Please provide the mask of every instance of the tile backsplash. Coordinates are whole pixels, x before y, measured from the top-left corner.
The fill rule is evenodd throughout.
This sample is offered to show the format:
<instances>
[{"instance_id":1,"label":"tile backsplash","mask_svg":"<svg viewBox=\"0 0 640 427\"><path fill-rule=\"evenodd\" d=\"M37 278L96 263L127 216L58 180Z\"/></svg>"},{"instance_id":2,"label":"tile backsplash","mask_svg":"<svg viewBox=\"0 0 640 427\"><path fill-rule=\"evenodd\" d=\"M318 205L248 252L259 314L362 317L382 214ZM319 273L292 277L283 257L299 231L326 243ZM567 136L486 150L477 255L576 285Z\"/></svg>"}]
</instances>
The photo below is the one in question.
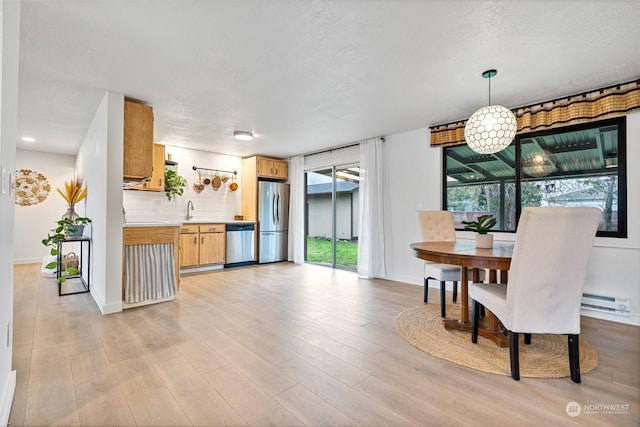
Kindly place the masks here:
<instances>
[{"instance_id":1,"label":"tile backsplash","mask_svg":"<svg viewBox=\"0 0 640 427\"><path fill-rule=\"evenodd\" d=\"M159 192L132 190L123 190L123 206L126 212L126 222L153 221L181 221L185 219L188 200L192 201L194 208L192 213L194 220L230 221L234 219L234 215L241 214L241 175L242 159L238 157L166 145L164 153L170 153L173 161L178 162L177 171L188 181L183 195L168 200L164 192ZM231 178L216 191L209 185L200 193L194 192L193 185L198 181L198 173L192 169L193 165L203 168L215 169L239 172L235 177L235 181L238 185L238 189L232 192L229 186ZM208 177L212 178L213 172Z\"/></svg>"}]
</instances>

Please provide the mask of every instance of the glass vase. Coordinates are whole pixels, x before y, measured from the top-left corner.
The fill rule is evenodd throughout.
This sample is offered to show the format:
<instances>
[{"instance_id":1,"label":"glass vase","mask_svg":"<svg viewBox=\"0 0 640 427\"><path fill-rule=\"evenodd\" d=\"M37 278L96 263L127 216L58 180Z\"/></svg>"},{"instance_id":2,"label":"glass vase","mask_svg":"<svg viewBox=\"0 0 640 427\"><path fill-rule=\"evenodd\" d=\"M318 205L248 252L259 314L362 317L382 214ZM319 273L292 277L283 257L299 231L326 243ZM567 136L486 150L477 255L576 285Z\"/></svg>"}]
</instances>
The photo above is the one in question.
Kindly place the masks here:
<instances>
[{"instance_id":1,"label":"glass vase","mask_svg":"<svg viewBox=\"0 0 640 427\"><path fill-rule=\"evenodd\" d=\"M72 206L69 206L65 214L63 214L62 219L69 219L73 222L71 223L75 223L75 221L78 217L79 215L76 213L74 209L74 205L70 205Z\"/></svg>"}]
</instances>

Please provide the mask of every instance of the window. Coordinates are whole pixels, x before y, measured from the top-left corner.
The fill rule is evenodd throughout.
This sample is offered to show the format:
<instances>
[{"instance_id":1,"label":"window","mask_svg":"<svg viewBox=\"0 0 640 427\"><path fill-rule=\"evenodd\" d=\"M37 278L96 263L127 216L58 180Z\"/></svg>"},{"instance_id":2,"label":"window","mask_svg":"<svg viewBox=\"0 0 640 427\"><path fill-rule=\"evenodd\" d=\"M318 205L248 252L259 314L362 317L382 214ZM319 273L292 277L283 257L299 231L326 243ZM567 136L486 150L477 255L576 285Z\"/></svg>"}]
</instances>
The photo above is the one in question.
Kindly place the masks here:
<instances>
[{"instance_id":1,"label":"window","mask_svg":"<svg viewBox=\"0 0 640 427\"><path fill-rule=\"evenodd\" d=\"M443 159L444 183L443 208L453 212L457 229L463 229L461 221L473 219L481 214L492 213L498 220L497 231L515 231L522 207L533 206L596 206L604 211L597 235L609 237L626 237L626 118L622 117L597 122L538 132L518 135L508 148L500 152L488 155L476 153L466 145L445 148Z\"/></svg>"}]
</instances>

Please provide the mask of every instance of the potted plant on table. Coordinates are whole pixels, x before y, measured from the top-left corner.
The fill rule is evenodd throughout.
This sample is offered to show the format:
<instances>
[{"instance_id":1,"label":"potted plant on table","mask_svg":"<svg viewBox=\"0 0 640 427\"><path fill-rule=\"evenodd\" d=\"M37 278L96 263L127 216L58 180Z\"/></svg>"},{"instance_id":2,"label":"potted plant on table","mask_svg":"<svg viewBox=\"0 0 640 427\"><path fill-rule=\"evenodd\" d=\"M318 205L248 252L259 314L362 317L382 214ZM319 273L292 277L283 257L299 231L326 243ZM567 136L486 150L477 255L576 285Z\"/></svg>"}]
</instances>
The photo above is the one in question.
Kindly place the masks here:
<instances>
[{"instance_id":1,"label":"potted plant on table","mask_svg":"<svg viewBox=\"0 0 640 427\"><path fill-rule=\"evenodd\" d=\"M84 235L84 229L87 224L91 223L91 219L87 217L80 217L75 210L75 206L87 197L87 190L82 177L77 176L69 181L64 183L64 189L57 188L57 191L67 203L67 211L57 223L56 227L50 230L46 238L42 240L43 245L51 247L50 254L57 257L55 261L49 263L44 267L47 269L57 269L59 252L62 242L67 240L71 237L76 237ZM65 262L67 257L63 255L61 256L63 263L62 267L68 275L78 274L78 268L77 264L71 265ZM66 279L62 275L57 281L62 282Z\"/></svg>"},{"instance_id":2,"label":"potted plant on table","mask_svg":"<svg viewBox=\"0 0 640 427\"><path fill-rule=\"evenodd\" d=\"M53 270L58 269L58 257L61 243L68 240L72 236L80 236L83 234L77 234L79 225L83 227L87 224L91 223L91 219L84 217L76 217L75 219L63 218L57 221L57 226L53 229L51 229L46 238L42 240L42 244L51 248L50 255L55 256L56 260L49 263L45 266L46 269ZM74 275L79 273L79 267L77 264L73 265L65 265L65 256L62 256L63 265L66 275ZM63 274L58 280L60 282L64 282L66 279Z\"/></svg>"},{"instance_id":3,"label":"potted plant on table","mask_svg":"<svg viewBox=\"0 0 640 427\"><path fill-rule=\"evenodd\" d=\"M488 233L497 223L496 218L490 214L480 215L475 221L461 221L465 226L464 230L476 232L476 248L493 248L493 235Z\"/></svg>"}]
</instances>

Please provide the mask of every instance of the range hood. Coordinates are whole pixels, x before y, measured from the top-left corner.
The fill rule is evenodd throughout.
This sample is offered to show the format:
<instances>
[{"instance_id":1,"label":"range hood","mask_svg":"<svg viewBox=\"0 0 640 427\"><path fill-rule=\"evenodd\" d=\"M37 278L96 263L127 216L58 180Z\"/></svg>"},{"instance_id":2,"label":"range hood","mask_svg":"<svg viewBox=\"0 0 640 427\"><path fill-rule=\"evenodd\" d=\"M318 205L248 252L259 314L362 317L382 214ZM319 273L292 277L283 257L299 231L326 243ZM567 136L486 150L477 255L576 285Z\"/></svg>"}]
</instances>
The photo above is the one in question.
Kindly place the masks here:
<instances>
[{"instance_id":1,"label":"range hood","mask_svg":"<svg viewBox=\"0 0 640 427\"><path fill-rule=\"evenodd\" d=\"M129 178L124 178L123 181L122 187L123 189L127 189L146 183L151 181L151 177L142 178L128 177Z\"/></svg>"}]
</instances>

